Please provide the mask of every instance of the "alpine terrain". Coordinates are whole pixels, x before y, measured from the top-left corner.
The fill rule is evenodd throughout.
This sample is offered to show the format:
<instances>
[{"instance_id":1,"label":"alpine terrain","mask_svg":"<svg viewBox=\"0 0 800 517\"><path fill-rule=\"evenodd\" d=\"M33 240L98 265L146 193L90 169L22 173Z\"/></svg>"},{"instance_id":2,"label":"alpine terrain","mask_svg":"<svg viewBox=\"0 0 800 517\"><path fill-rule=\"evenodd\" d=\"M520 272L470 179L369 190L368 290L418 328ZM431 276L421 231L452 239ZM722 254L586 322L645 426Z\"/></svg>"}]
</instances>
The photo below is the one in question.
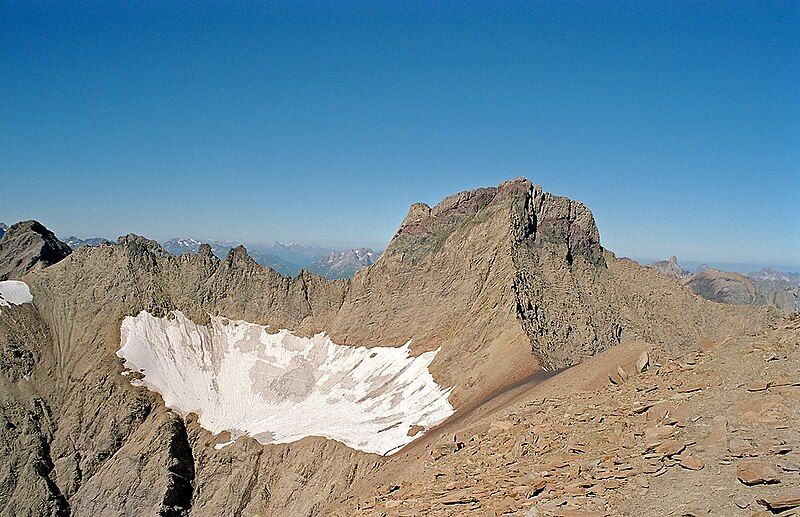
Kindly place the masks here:
<instances>
[{"instance_id":1,"label":"alpine terrain","mask_svg":"<svg viewBox=\"0 0 800 517\"><path fill-rule=\"evenodd\" d=\"M206 242L156 242L131 233L108 245L69 247L36 221L11 225L0 245L0 515L60 516L139 515L191 516L446 515L712 515L792 514L800 504L800 319L782 304L770 303L759 287L730 288L738 279L685 274L674 259L662 273L604 249L591 211L583 203L548 193L525 178L451 195L435 206L413 204L381 257L366 249L316 256L322 275L304 269L289 277L255 259L242 245L226 248ZM314 253L278 244L261 252L287 249L307 261ZM725 292L727 304L710 300L709 291ZM765 273L758 282L783 282Z\"/></svg>"}]
</instances>

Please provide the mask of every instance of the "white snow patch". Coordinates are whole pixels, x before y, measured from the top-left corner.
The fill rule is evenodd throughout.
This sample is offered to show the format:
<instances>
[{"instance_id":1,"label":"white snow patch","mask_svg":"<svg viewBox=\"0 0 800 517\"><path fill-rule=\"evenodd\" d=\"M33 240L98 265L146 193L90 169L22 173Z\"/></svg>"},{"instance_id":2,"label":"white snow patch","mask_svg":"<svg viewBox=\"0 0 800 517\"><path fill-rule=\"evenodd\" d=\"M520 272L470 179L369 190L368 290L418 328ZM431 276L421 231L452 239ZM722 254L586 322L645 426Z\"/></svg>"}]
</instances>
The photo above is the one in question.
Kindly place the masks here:
<instances>
[{"instance_id":1,"label":"white snow patch","mask_svg":"<svg viewBox=\"0 0 800 517\"><path fill-rule=\"evenodd\" d=\"M324 332L309 338L297 336L285 329L271 335L265 326L213 316L209 326L195 324L178 310L162 319L143 311L135 317L126 317L121 324L121 348L116 354L125 360L125 368L141 373L141 378L131 380L132 384L146 387L162 395L166 406L184 416L193 412L198 415L200 425L214 434L229 431L233 440L242 435L252 436L262 444L292 442L307 436L322 436L339 441L354 449L385 455L395 452L421 435L407 436L411 426L418 425L428 429L444 420L455 411L448 401L452 388L444 389L436 384L427 368L438 351L427 352L413 358L409 352L409 343L402 347L359 347L336 345Z\"/></svg>"},{"instance_id":2,"label":"white snow patch","mask_svg":"<svg viewBox=\"0 0 800 517\"><path fill-rule=\"evenodd\" d=\"M231 440L217 444L213 447L217 450L219 450L225 447L234 443L235 443L235 439L231 439Z\"/></svg>"},{"instance_id":3,"label":"white snow patch","mask_svg":"<svg viewBox=\"0 0 800 517\"><path fill-rule=\"evenodd\" d=\"M33 298L26 283L19 281L10 280L6 281L0 281L0 306L9 307L12 305L18 305L32 302Z\"/></svg>"}]
</instances>

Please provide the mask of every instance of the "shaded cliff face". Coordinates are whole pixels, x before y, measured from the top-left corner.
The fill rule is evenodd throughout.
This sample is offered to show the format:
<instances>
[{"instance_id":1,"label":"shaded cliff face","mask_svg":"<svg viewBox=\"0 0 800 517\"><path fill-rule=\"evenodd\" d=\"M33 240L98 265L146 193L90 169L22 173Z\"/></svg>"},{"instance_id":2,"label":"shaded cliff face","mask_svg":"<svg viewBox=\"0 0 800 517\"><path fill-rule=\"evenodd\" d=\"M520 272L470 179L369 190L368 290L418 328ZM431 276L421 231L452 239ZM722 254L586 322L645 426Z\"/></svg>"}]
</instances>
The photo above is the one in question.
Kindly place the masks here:
<instances>
[{"instance_id":1,"label":"shaded cliff face","mask_svg":"<svg viewBox=\"0 0 800 517\"><path fill-rule=\"evenodd\" d=\"M21 277L30 271L46 267L58 262L71 253L71 248L62 242L49 230L38 222L30 220L17 223L8 228L0 241L0 280L16 279Z\"/></svg>"},{"instance_id":2,"label":"shaded cliff face","mask_svg":"<svg viewBox=\"0 0 800 517\"><path fill-rule=\"evenodd\" d=\"M9 459L0 472L0 505L21 513L27 500L43 509L40 514L134 513L193 514L315 514L359 479L390 461L318 437L288 444L266 446L246 437L218 451L215 447L230 437L209 435L191 414L184 420L166 410L160 396L130 384L117 357L122 319L146 311L159 319L178 309L197 324L208 324L213 315L291 330L305 336L325 330L338 345L400 347L410 340L413 355L441 348L429 368L437 385L454 389L449 399L458 414L546 367L560 369L628 338L678 346L703 337L720 337L747 327L757 327L774 318L770 312L716 304L698 299L683 287L629 261L619 260L602 248L591 212L581 203L546 193L523 178L494 187L456 194L433 206L414 204L385 253L374 265L357 273L351 281L329 281L308 272L289 279L256 263L241 246L230 251L225 259L216 258L207 244L196 255L170 256L156 242L129 234L113 245L81 248L46 270L35 267L25 274L34 302L5 308L0 316L0 345L3 353L0 415L9 425L0 428L0 447Z\"/></svg>"}]
</instances>

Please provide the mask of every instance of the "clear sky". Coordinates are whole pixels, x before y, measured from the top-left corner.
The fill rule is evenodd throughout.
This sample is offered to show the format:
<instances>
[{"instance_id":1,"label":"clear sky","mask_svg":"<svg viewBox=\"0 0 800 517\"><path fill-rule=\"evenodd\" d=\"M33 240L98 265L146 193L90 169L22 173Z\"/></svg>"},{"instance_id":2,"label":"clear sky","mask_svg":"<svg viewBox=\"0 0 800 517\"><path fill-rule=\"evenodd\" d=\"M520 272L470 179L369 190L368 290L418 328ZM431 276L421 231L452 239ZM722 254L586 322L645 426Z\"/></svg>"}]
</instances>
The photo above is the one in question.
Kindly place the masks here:
<instances>
[{"instance_id":1,"label":"clear sky","mask_svg":"<svg viewBox=\"0 0 800 517\"><path fill-rule=\"evenodd\" d=\"M604 245L622 255L800 266L800 3L796 2L326 2L196 2L1 2L0 9L0 222L35 217L62 235L114 236L131 231L162 239L174 236L220 238L257 242L276 240L333 245L386 244L413 201L435 203L448 194L524 175L550 191L584 201L595 213Z\"/></svg>"}]
</instances>

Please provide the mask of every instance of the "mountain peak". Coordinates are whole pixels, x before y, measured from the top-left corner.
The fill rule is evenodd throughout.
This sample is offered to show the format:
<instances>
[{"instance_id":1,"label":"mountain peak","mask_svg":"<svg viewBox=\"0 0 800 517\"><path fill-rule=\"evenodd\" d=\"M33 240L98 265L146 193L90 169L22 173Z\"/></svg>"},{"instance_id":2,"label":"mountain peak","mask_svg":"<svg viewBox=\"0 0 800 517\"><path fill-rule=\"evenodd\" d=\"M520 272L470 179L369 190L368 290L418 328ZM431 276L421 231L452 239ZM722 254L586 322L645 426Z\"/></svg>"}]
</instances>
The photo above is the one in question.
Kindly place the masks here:
<instances>
[{"instance_id":1,"label":"mountain peak","mask_svg":"<svg viewBox=\"0 0 800 517\"><path fill-rule=\"evenodd\" d=\"M256 265L257 263L249 254L245 246L240 244L229 251L227 257L227 261L232 264L242 264L250 266Z\"/></svg>"},{"instance_id":2,"label":"mountain peak","mask_svg":"<svg viewBox=\"0 0 800 517\"><path fill-rule=\"evenodd\" d=\"M71 253L71 249L57 238L54 233L36 220L28 220L14 224L6 230L0 243L0 280L12 278L19 278L31 270L47 267L58 262Z\"/></svg>"},{"instance_id":3,"label":"mountain peak","mask_svg":"<svg viewBox=\"0 0 800 517\"><path fill-rule=\"evenodd\" d=\"M564 250L566 261L571 262L576 256L582 256L595 265L601 266L605 264L598 231L591 211L583 204L565 197L543 192L541 187L524 178L517 178L502 183L496 187L486 187L460 192L447 197L431 209L423 203L413 204L399 229L388 246L387 252L392 253L398 252L406 254L413 260L440 248L453 232L471 224L476 224L488 218L503 217L510 235L519 241L530 239L533 244L540 246L547 244L566 245Z\"/></svg>"}]
</instances>

